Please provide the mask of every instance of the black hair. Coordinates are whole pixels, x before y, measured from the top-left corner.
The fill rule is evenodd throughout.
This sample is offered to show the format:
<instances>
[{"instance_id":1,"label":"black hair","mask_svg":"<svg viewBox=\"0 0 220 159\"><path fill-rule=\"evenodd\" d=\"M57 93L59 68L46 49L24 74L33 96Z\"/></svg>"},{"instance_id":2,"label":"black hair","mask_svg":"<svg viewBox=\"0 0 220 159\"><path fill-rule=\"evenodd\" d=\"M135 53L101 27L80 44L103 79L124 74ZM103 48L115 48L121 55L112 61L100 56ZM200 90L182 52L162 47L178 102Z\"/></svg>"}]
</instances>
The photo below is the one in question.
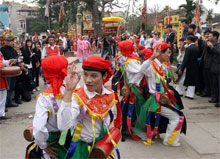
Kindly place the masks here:
<instances>
[{"instance_id":1,"label":"black hair","mask_svg":"<svg viewBox=\"0 0 220 159\"><path fill-rule=\"evenodd\" d=\"M164 53L169 49L171 48L169 47L165 49L161 52Z\"/></svg>"},{"instance_id":2,"label":"black hair","mask_svg":"<svg viewBox=\"0 0 220 159\"><path fill-rule=\"evenodd\" d=\"M82 66L83 70L88 71L96 71L101 73L102 77L105 75L108 70L106 69L102 69L91 67L86 66Z\"/></svg>"},{"instance_id":3,"label":"black hair","mask_svg":"<svg viewBox=\"0 0 220 159\"><path fill-rule=\"evenodd\" d=\"M196 25L195 24L191 24L190 23L189 28L192 28L194 31L196 29Z\"/></svg>"},{"instance_id":4,"label":"black hair","mask_svg":"<svg viewBox=\"0 0 220 159\"><path fill-rule=\"evenodd\" d=\"M219 32L217 31L213 31L209 34L211 34L216 37L217 41L219 37Z\"/></svg>"},{"instance_id":5,"label":"black hair","mask_svg":"<svg viewBox=\"0 0 220 159\"><path fill-rule=\"evenodd\" d=\"M34 44L36 48L36 44L39 44L41 47L41 45L40 41L36 41Z\"/></svg>"},{"instance_id":6,"label":"black hair","mask_svg":"<svg viewBox=\"0 0 220 159\"><path fill-rule=\"evenodd\" d=\"M179 39L179 43L181 41L182 42L186 41L184 40L186 39L183 38Z\"/></svg>"},{"instance_id":7,"label":"black hair","mask_svg":"<svg viewBox=\"0 0 220 159\"><path fill-rule=\"evenodd\" d=\"M167 28L171 28L172 30L172 24L169 24L165 27Z\"/></svg>"},{"instance_id":8,"label":"black hair","mask_svg":"<svg viewBox=\"0 0 220 159\"><path fill-rule=\"evenodd\" d=\"M183 22L186 24L188 24L188 21L185 19L180 22L184 23Z\"/></svg>"},{"instance_id":9,"label":"black hair","mask_svg":"<svg viewBox=\"0 0 220 159\"><path fill-rule=\"evenodd\" d=\"M33 44L33 41L31 39L27 39L25 43L25 47L28 48L27 43L30 42ZM31 47L32 49L32 46Z\"/></svg>"},{"instance_id":10,"label":"black hair","mask_svg":"<svg viewBox=\"0 0 220 159\"><path fill-rule=\"evenodd\" d=\"M50 35L49 37L48 35L48 40L51 38L55 39L56 38L52 35Z\"/></svg>"},{"instance_id":11,"label":"black hair","mask_svg":"<svg viewBox=\"0 0 220 159\"><path fill-rule=\"evenodd\" d=\"M208 33L212 33L211 32L210 30L205 30L204 35Z\"/></svg>"},{"instance_id":12,"label":"black hair","mask_svg":"<svg viewBox=\"0 0 220 159\"><path fill-rule=\"evenodd\" d=\"M193 42L196 42L197 38L195 36L189 35L187 36L187 40L189 40Z\"/></svg>"}]
</instances>

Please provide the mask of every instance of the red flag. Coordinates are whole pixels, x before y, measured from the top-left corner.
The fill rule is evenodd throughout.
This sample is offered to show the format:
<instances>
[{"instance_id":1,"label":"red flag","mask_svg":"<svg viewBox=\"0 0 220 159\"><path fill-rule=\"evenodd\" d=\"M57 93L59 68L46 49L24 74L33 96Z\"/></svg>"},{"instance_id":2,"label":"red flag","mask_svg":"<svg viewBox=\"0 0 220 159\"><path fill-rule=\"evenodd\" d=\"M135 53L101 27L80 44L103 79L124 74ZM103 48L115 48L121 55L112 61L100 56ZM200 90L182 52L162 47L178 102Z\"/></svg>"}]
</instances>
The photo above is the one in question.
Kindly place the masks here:
<instances>
[{"instance_id":1,"label":"red flag","mask_svg":"<svg viewBox=\"0 0 220 159\"><path fill-rule=\"evenodd\" d=\"M142 18L145 19L146 19L147 11L147 0L144 0L144 5L142 11Z\"/></svg>"},{"instance_id":2,"label":"red flag","mask_svg":"<svg viewBox=\"0 0 220 159\"><path fill-rule=\"evenodd\" d=\"M34 38L36 40L38 36L36 32L35 31Z\"/></svg>"},{"instance_id":3,"label":"red flag","mask_svg":"<svg viewBox=\"0 0 220 159\"><path fill-rule=\"evenodd\" d=\"M167 24L170 24L172 19L171 20L170 8L169 6L168 13L168 19Z\"/></svg>"}]
</instances>

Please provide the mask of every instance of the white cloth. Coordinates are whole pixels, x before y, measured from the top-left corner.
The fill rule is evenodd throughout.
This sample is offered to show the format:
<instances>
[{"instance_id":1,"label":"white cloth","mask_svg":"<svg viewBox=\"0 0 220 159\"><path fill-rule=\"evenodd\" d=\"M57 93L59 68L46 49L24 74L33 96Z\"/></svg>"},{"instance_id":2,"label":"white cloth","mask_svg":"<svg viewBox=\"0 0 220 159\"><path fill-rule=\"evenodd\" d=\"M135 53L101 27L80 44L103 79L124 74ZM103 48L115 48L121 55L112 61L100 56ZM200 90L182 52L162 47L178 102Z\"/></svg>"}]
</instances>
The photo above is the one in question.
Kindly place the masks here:
<instances>
[{"instance_id":1,"label":"white cloth","mask_svg":"<svg viewBox=\"0 0 220 159\"><path fill-rule=\"evenodd\" d=\"M185 52L185 50L180 50L179 48L179 52L177 58L178 64L182 64L184 58Z\"/></svg>"},{"instance_id":2,"label":"white cloth","mask_svg":"<svg viewBox=\"0 0 220 159\"><path fill-rule=\"evenodd\" d=\"M118 59L119 64L124 66L127 58L124 56L122 56L119 58Z\"/></svg>"},{"instance_id":3,"label":"white cloth","mask_svg":"<svg viewBox=\"0 0 220 159\"><path fill-rule=\"evenodd\" d=\"M186 91L186 96L192 98L194 98L195 92L195 86L187 86L189 87L184 86L184 83L186 75L186 69L185 69L176 88L177 92L181 95L185 95L184 94Z\"/></svg>"},{"instance_id":4,"label":"white cloth","mask_svg":"<svg viewBox=\"0 0 220 159\"><path fill-rule=\"evenodd\" d=\"M4 67L8 67L9 65L10 60L4 60L3 58L3 63Z\"/></svg>"},{"instance_id":5,"label":"white cloth","mask_svg":"<svg viewBox=\"0 0 220 159\"><path fill-rule=\"evenodd\" d=\"M141 67L140 72L146 76L144 77L147 77L149 91L151 94L155 94L156 90L156 76L151 66L152 61L149 59L143 63ZM161 67L162 65L162 69L165 71L163 72L167 72L167 70L165 66L161 64L159 60L157 59L155 59L155 62Z\"/></svg>"},{"instance_id":6,"label":"white cloth","mask_svg":"<svg viewBox=\"0 0 220 159\"><path fill-rule=\"evenodd\" d=\"M133 85L139 86L141 81L143 77L143 75L140 71L141 67L141 65L137 60L133 60L133 61L127 64L126 68L125 72L126 70L126 74L130 84L135 84Z\"/></svg>"},{"instance_id":7,"label":"white cloth","mask_svg":"<svg viewBox=\"0 0 220 159\"><path fill-rule=\"evenodd\" d=\"M185 87L184 84L186 74L186 70L185 69L180 79L176 88L176 91L180 94L178 95L183 95L186 89L186 85Z\"/></svg>"},{"instance_id":8,"label":"white cloth","mask_svg":"<svg viewBox=\"0 0 220 159\"><path fill-rule=\"evenodd\" d=\"M71 103L68 103L62 102L59 110L57 115L58 123L58 128L61 130L67 130L72 127L74 127L75 128L78 121L78 118L82 109L86 109L86 106L83 106L81 109L76 99L73 97ZM93 138L92 123L91 117L86 113L84 118L83 121L83 127L80 135L80 139L85 142L89 143L92 142ZM102 120L96 120L95 123L95 137L97 137L99 136L102 124ZM95 92L89 92L86 87L85 85L84 88L85 92L89 99L95 98L94 97L98 94ZM105 126L109 127L110 119L109 114L104 120ZM102 93L101 95L107 94L111 94L112 92L103 87L102 89Z\"/></svg>"},{"instance_id":9,"label":"white cloth","mask_svg":"<svg viewBox=\"0 0 220 159\"><path fill-rule=\"evenodd\" d=\"M0 90L0 95L1 99L0 100L0 117L4 117L5 115L5 107L7 94L7 90L6 89L4 90Z\"/></svg>"},{"instance_id":10,"label":"white cloth","mask_svg":"<svg viewBox=\"0 0 220 159\"><path fill-rule=\"evenodd\" d=\"M172 132L176 127L179 121L179 117L178 113L174 111L163 106L161 108L161 115L169 119L169 123L167 127L166 134L164 139L164 143L165 141L166 143L168 138ZM152 67L151 66L152 61L149 59L142 64L141 71L145 76L148 83L149 92L152 94L155 94L156 90L156 76L154 72ZM160 66L162 66L163 70L166 71L167 71L166 67L161 64L161 62L157 59L155 59L155 62ZM179 136L178 134L174 143L177 143L179 140Z\"/></svg>"},{"instance_id":11,"label":"white cloth","mask_svg":"<svg viewBox=\"0 0 220 159\"><path fill-rule=\"evenodd\" d=\"M59 131L59 130L57 126L57 118L56 118L51 99L52 96L53 98L53 94L47 95L40 94L36 104L36 109L33 121L33 134L35 139L35 143L42 149L45 149L47 146L47 140L49 136L49 132L55 132ZM63 99L56 99L56 101L59 108ZM49 118L48 113L49 109L52 109L52 114ZM63 87L61 87L61 92L64 93L65 88Z\"/></svg>"},{"instance_id":12,"label":"white cloth","mask_svg":"<svg viewBox=\"0 0 220 159\"><path fill-rule=\"evenodd\" d=\"M58 39L61 39L63 43L63 48L66 49L67 45L67 38L65 37L61 37Z\"/></svg>"},{"instance_id":13,"label":"white cloth","mask_svg":"<svg viewBox=\"0 0 220 159\"><path fill-rule=\"evenodd\" d=\"M163 106L161 108L161 114L160 112L161 116L162 116L166 117L169 121L169 124L167 126L166 133L164 139L163 143L164 141L166 144L169 137L174 130L177 126L179 122L179 118L180 118L178 113L170 109ZM173 144L177 144L179 142L180 136L180 132L182 131L179 131L179 133L176 138Z\"/></svg>"}]
</instances>

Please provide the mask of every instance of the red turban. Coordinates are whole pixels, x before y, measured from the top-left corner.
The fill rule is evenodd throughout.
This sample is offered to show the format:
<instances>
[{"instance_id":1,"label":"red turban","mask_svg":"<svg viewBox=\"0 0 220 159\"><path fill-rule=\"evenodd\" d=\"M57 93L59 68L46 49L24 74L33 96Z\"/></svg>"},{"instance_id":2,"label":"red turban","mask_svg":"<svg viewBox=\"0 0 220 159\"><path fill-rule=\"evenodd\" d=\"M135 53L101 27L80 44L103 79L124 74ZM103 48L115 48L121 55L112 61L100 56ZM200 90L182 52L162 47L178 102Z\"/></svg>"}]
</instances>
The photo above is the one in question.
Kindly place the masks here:
<instances>
[{"instance_id":1,"label":"red turban","mask_svg":"<svg viewBox=\"0 0 220 159\"><path fill-rule=\"evenodd\" d=\"M144 50L146 48L142 45L138 45L135 47L139 50Z\"/></svg>"},{"instance_id":2,"label":"red turban","mask_svg":"<svg viewBox=\"0 0 220 159\"><path fill-rule=\"evenodd\" d=\"M166 49L171 47L172 46L168 43L162 43L158 45L160 49L161 53L162 52Z\"/></svg>"},{"instance_id":3,"label":"red turban","mask_svg":"<svg viewBox=\"0 0 220 159\"><path fill-rule=\"evenodd\" d=\"M135 43L140 43L140 39L135 39Z\"/></svg>"},{"instance_id":4,"label":"red turban","mask_svg":"<svg viewBox=\"0 0 220 159\"><path fill-rule=\"evenodd\" d=\"M63 82L64 79L67 74L68 61L67 60L64 56L59 56L55 55L53 56L49 56L45 58L42 62L42 67L44 76L48 84L51 84L51 88L52 86L54 96L57 96L55 95L59 94L60 88L62 86Z\"/></svg>"},{"instance_id":5,"label":"red turban","mask_svg":"<svg viewBox=\"0 0 220 159\"><path fill-rule=\"evenodd\" d=\"M103 84L105 84L108 80L109 82L109 80L113 74L113 70L111 68L111 61L107 60L105 60L101 57L97 56L92 56L88 58L89 59L84 60L82 65L83 69L87 70L96 71L107 71L107 77L103 80Z\"/></svg>"},{"instance_id":6,"label":"red turban","mask_svg":"<svg viewBox=\"0 0 220 159\"><path fill-rule=\"evenodd\" d=\"M144 51L143 49L141 53L145 56L145 59L149 59L153 54L153 51L150 49L144 49Z\"/></svg>"},{"instance_id":7,"label":"red turban","mask_svg":"<svg viewBox=\"0 0 220 159\"><path fill-rule=\"evenodd\" d=\"M134 47L132 42L128 41L122 41L118 43L118 46L124 56L129 57L133 54L134 50Z\"/></svg>"}]
</instances>

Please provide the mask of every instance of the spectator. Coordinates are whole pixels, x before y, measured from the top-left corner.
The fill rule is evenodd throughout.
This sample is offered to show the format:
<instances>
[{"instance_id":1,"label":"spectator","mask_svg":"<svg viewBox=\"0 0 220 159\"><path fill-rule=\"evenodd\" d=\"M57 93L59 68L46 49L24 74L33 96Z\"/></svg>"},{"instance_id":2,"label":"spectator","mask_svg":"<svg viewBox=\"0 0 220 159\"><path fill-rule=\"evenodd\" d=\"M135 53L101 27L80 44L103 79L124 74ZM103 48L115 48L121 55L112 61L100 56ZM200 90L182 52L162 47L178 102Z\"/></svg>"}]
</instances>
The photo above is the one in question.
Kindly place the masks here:
<instances>
[{"instance_id":1,"label":"spectator","mask_svg":"<svg viewBox=\"0 0 220 159\"><path fill-rule=\"evenodd\" d=\"M67 47L67 41L66 34L63 32L62 32L60 37L58 38L62 40L63 44L63 48L66 49Z\"/></svg>"},{"instance_id":2,"label":"spectator","mask_svg":"<svg viewBox=\"0 0 220 159\"><path fill-rule=\"evenodd\" d=\"M188 33L191 33L195 35L193 36L196 36L199 40L201 36L197 31L196 33L196 25L194 24L190 24L188 28Z\"/></svg>"},{"instance_id":3,"label":"spectator","mask_svg":"<svg viewBox=\"0 0 220 159\"><path fill-rule=\"evenodd\" d=\"M5 60L17 59L18 56L16 50L14 48L14 37L10 35L8 35L5 40L5 46L1 48L1 51ZM7 94L6 107L17 107L18 105L13 103L12 100L12 95L15 87L16 81L16 77L9 77L8 80L9 89L7 90Z\"/></svg>"},{"instance_id":4,"label":"spectator","mask_svg":"<svg viewBox=\"0 0 220 159\"><path fill-rule=\"evenodd\" d=\"M178 73L180 74L178 75L182 75L186 68L186 74L185 78L183 75L181 78L184 79L184 85L186 87L181 88L182 89L177 90L180 95L184 95L183 94L186 88L184 88L187 87L187 89L185 97L190 99L194 99L195 89L196 84L198 75L198 62L197 60L199 52L198 48L195 46L196 38L196 37L191 35L187 37L187 42L188 46L186 49L185 54L182 65Z\"/></svg>"},{"instance_id":5,"label":"spectator","mask_svg":"<svg viewBox=\"0 0 220 159\"><path fill-rule=\"evenodd\" d=\"M103 56L107 53L111 53L111 44L107 36L106 35L103 39L102 43L103 43L102 51L101 56L101 57L105 57Z\"/></svg>"},{"instance_id":6,"label":"spectator","mask_svg":"<svg viewBox=\"0 0 220 159\"><path fill-rule=\"evenodd\" d=\"M41 65L41 46L40 42L36 42L35 45L34 50L33 48L33 53L35 53L35 54L32 58L32 62L33 68L32 75L33 79L35 82L36 90L39 91L40 91L39 84L40 67Z\"/></svg>"},{"instance_id":7,"label":"spectator","mask_svg":"<svg viewBox=\"0 0 220 159\"><path fill-rule=\"evenodd\" d=\"M22 62L20 63L19 64L19 65L22 71L22 74L21 75L16 77L15 95L14 99L15 103L20 104L22 104L20 97L20 95L22 99L27 102L31 100L31 91L34 89L30 86L31 84L31 78L32 78L30 73L28 73L28 67Z\"/></svg>"},{"instance_id":8,"label":"spectator","mask_svg":"<svg viewBox=\"0 0 220 159\"><path fill-rule=\"evenodd\" d=\"M152 47L152 43L153 37L151 34L150 36L148 35L145 42L145 47L149 49L153 48Z\"/></svg>"},{"instance_id":9,"label":"spectator","mask_svg":"<svg viewBox=\"0 0 220 159\"><path fill-rule=\"evenodd\" d=\"M23 60L24 63L31 73L32 65L32 57L36 54L32 52L32 48L33 44L32 40L28 39L27 39L25 43L25 47L22 52Z\"/></svg>"},{"instance_id":10,"label":"spectator","mask_svg":"<svg viewBox=\"0 0 220 159\"><path fill-rule=\"evenodd\" d=\"M186 19L184 20L182 20L183 31L182 36L182 37L185 41L188 35L188 23Z\"/></svg>"},{"instance_id":11,"label":"spectator","mask_svg":"<svg viewBox=\"0 0 220 159\"><path fill-rule=\"evenodd\" d=\"M48 44L43 48L42 55L42 59L43 59L48 56L55 55L60 55L61 54L59 49L58 46L55 45L55 37L53 36L49 36L48 39Z\"/></svg>"},{"instance_id":12,"label":"spectator","mask_svg":"<svg viewBox=\"0 0 220 159\"><path fill-rule=\"evenodd\" d=\"M219 66L220 60L220 42L218 41L219 37L219 32L215 31L212 31L209 36L209 41L207 43L208 49L209 47L210 54L212 54L211 62L211 66L210 70L211 74L211 95L212 99L208 102L213 103L218 103L219 101L219 78L220 70Z\"/></svg>"},{"instance_id":13,"label":"spectator","mask_svg":"<svg viewBox=\"0 0 220 159\"><path fill-rule=\"evenodd\" d=\"M160 33L159 32L156 32L155 31L154 36L151 42L153 47L151 48L154 48L158 45L162 43L162 40L160 38Z\"/></svg>"},{"instance_id":14,"label":"spectator","mask_svg":"<svg viewBox=\"0 0 220 159\"><path fill-rule=\"evenodd\" d=\"M170 59L171 65L173 61L173 51L175 39L175 35L176 37L174 30L173 32L172 26L170 23L169 26L168 24L166 28L167 30L167 35L165 40L167 44L168 42L171 46L171 50L172 54L171 53Z\"/></svg>"},{"instance_id":15,"label":"spectator","mask_svg":"<svg viewBox=\"0 0 220 159\"><path fill-rule=\"evenodd\" d=\"M210 34L207 32L205 32L204 35L205 35L204 40L205 47L201 57L200 65L202 66L203 76L204 85L204 89L202 94L201 97L210 97L211 95L211 71L210 73L211 66L211 62L213 54L211 54L210 49L207 45L207 43L209 39L208 35Z\"/></svg>"}]
</instances>

